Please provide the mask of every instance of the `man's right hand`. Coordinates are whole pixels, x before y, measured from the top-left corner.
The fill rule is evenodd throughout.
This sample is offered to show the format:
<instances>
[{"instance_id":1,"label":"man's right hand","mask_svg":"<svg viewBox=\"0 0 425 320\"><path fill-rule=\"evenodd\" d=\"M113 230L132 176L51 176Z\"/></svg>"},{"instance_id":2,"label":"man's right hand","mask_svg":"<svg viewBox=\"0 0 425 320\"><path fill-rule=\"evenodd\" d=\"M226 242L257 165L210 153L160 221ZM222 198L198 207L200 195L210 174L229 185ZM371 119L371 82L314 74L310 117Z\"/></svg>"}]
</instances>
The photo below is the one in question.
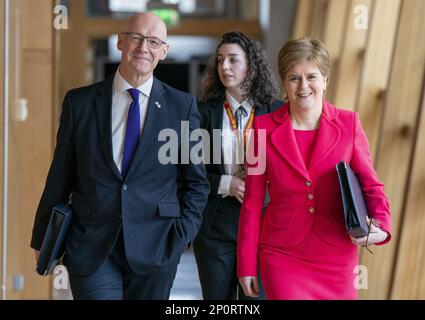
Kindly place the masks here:
<instances>
[{"instance_id":1,"label":"man's right hand","mask_svg":"<svg viewBox=\"0 0 425 320\"><path fill-rule=\"evenodd\" d=\"M243 201L245 189L245 182L241 179L238 177L234 176L231 181L229 191L230 194L236 197L239 202L242 203Z\"/></svg>"},{"instance_id":2,"label":"man's right hand","mask_svg":"<svg viewBox=\"0 0 425 320\"><path fill-rule=\"evenodd\" d=\"M34 249L36 261L37 264L39 258L40 252L41 251L35 250Z\"/></svg>"}]
</instances>

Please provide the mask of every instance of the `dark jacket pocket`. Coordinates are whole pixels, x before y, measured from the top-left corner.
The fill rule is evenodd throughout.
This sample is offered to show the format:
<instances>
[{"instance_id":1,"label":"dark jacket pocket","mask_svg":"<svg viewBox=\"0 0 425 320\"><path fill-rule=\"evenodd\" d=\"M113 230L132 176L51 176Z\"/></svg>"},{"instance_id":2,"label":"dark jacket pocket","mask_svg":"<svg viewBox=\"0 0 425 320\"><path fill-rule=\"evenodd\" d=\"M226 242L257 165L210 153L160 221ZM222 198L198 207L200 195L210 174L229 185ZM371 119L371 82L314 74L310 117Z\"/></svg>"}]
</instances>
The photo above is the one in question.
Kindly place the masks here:
<instances>
[{"instance_id":1,"label":"dark jacket pocket","mask_svg":"<svg viewBox=\"0 0 425 320\"><path fill-rule=\"evenodd\" d=\"M73 209L76 215L82 217L88 216L90 213L90 206L88 202L83 197L76 193L75 192L72 196L72 201L71 199Z\"/></svg>"},{"instance_id":2,"label":"dark jacket pocket","mask_svg":"<svg viewBox=\"0 0 425 320\"><path fill-rule=\"evenodd\" d=\"M180 204L178 203L167 203L159 202L158 205L158 211L160 216L163 217L180 217Z\"/></svg>"}]
</instances>

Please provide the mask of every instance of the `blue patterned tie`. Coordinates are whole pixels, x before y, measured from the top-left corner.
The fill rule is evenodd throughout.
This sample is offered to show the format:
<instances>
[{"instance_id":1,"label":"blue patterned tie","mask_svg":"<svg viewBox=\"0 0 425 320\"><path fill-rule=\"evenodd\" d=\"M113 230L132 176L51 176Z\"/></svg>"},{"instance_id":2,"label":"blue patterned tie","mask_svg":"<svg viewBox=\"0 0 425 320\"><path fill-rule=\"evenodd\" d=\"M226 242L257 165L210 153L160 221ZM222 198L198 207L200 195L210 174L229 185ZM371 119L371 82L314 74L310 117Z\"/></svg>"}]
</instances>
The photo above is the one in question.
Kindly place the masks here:
<instances>
[{"instance_id":1,"label":"blue patterned tie","mask_svg":"<svg viewBox=\"0 0 425 320\"><path fill-rule=\"evenodd\" d=\"M133 101L130 105L127 120L126 132L125 136L123 156L121 172L123 177L125 177L132 160L134 154L137 147L140 135L140 111L139 98L140 90L131 88L127 90L131 96Z\"/></svg>"},{"instance_id":2,"label":"blue patterned tie","mask_svg":"<svg viewBox=\"0 0 425 320\"><path fill-rule=\"evenodd\" d=\"M247 116L248 115L246 109L242 106L241 106L236 110L235 114L237 119L237 128L241 136L243 136L243 131L244 133L243 126L243 118Z\"/></svg>"}]
</instances>

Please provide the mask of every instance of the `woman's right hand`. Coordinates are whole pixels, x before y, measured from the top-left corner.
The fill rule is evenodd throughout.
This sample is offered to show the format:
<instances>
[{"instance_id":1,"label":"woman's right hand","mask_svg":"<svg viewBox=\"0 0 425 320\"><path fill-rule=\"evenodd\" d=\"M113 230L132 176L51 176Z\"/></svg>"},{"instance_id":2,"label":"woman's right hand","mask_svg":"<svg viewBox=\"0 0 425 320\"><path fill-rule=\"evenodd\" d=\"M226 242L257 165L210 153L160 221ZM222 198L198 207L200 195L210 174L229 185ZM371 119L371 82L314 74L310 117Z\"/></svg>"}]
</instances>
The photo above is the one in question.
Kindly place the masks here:
<instances>
[{"instance_id":1,"label":"woman's right hand","mask_svg":"<svg viewBox=\"0 0 425 320\"><path fill-rule=\"evenodd\" d=\"M352 243L361 246L365 247L365 246L383 242L388 237L388 233L379 228L379 225L373 218L372 221L367 217L366 216L367 223L370 227L370 230L368 235L363 237L357 238L350 236Z\"/></svg>"},{"instance_id":2,"label":"woman's right hand","mask_svg":"<svg viewBox=\"0 0 425 320\"><path fill-rule=\"evenodd\" d=\"M246 277L241 277L239 278L239 282L243 289L245 295L249 297L259 297L259 285L258 278L254 276L244 276Z\"/></svg>"},{"instance_id":3,"label":"woman's right hand","mask_svg":"<svg viewBox=\"0 0 425 320\"><path fill-rule=\"evenodd\" d=\"M243 201L245 189L245 182L241 179L239 177L233 176L230 184L229 193L237 198L237 199L241 204Z\"/></svg>"}]
</instances>

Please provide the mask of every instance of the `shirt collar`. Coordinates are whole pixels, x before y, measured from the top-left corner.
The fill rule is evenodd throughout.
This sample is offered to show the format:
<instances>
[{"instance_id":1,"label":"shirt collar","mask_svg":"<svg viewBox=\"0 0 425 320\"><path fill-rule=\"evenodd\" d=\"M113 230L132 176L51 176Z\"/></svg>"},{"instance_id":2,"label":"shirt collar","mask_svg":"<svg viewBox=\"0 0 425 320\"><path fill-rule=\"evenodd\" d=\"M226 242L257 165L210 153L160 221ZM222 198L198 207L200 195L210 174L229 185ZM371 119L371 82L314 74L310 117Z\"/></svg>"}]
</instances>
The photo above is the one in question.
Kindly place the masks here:
<instances>
[{"instance_id":1,"label":"shirt collar","mask_svg":"<svg viewBox=\"0 0 425 320\"><path fill-rule=\"evenodd\" d=\"M227 90L226 91L226 98L232 110L233 114L234 114L239 107L242 106L244 107L248 114L251 112L253 106L252 103L247 100L245 100L240 103L235 100Z\"/></svg>"},{"instance_id":2,"label":"shirt collar","mask_svg":"<svg viewBox=\"0 0 425 320\"><path fill-rule=\"evenodd\" d=\"M114 93L122 93L133 87L123 78L118 69L115 74L113 88L114 86ZM137 89L142 92L145 96L149 97L152 89L153 83L153 76L151 76L148 80L143 83L143 84L136 88Z\"/></svg>"}]
</instances>

